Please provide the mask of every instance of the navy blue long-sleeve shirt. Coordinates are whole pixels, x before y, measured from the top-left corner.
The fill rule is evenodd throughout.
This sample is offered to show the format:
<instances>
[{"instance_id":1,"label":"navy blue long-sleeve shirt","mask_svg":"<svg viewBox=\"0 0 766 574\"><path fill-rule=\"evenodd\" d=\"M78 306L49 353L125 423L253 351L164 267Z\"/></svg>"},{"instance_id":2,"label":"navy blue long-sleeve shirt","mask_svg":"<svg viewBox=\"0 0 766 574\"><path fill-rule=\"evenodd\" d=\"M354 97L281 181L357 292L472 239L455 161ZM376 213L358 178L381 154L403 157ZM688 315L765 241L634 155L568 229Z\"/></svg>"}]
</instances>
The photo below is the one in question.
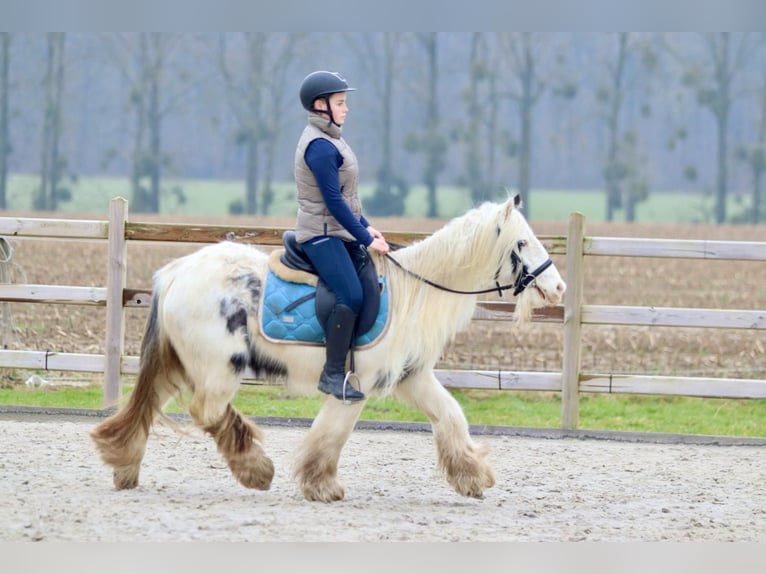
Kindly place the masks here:
<instances>
[{"instance_id":1,"label":"navy blue long-sleeve shirt","mask_svg":"<svg viewBox=\"0 0 766 574\"><path fill-rule=\"evenodd\" d=\"M367 229L369 224L363 215L357 218L345 202L341 194L338 171L343 163L342 155L332 143L322 138L318 138L309 143L304 155L304 159L315 178L326 206L335 219L359 241L365 246L369 246L374 239Z\"/></svg>"}]
</instances>

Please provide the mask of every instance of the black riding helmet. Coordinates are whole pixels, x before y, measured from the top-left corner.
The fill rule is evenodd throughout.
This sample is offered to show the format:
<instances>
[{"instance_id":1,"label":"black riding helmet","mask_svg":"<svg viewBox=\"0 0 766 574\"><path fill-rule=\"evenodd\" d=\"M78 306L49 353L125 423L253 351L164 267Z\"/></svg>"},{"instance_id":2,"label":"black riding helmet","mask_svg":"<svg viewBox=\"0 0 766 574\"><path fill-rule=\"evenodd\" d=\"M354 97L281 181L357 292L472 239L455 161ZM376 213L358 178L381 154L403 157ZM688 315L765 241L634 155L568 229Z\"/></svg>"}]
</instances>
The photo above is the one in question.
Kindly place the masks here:
<instances>
[{"instance_id":1,"label":"black riding helmet","mask_svg":"<svg viewBox=\"0 0 766 574\"><path fill-rule=\"evenodd\" d=\"M329 96L335 93L352 91L356 90L350 86L344 77L338 73L326 71L315 71L304 78L300 87L300 97L303 108L310 112L314 112L325 111L315 109L313 106L315 99L322 97L325 101L327 105L326 113L328 113L332 122L335 124L329 102Z\"/></svg>"}]
</instances>

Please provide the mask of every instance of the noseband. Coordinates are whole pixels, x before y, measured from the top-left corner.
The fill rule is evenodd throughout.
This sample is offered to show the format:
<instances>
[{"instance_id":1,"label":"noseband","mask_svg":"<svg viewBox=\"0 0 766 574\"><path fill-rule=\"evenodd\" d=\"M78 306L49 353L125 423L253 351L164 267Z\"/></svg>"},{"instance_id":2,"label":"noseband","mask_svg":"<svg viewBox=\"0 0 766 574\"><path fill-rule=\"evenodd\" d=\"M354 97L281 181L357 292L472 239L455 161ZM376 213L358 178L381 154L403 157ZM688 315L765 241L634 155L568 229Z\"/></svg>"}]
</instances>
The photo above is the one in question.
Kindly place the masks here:
<instances>
[{"instance_id":1,"label":"noseband","mask_svg":"<svg viewBox=\"0 0 766 574\"><path fill-rule=\"evenodd\" d=\"M515 273L520 264L521 268L513 285L514 289L513 295L516 296L526 289L531 284L535 281L537 277L545 271L554 262L549 258L534 270L529 272L527 267L516 252L512 250L511 257L512 267Z\"/></svg>"},{"instance_id":2,"label":"noseband","mask_svg":"<svg viewBox=\"0 0 766 574\"><path fill-rule=\"evenodd\" d=\"M399 268L409 275L428 285L437 289L451 293L469 295L484 294L496 291L502 297L504 291L513 288L513 295L517 296L536 280L536 278L552 265L553 261L549 258L530 273L527 266L515 251L511 251L511 260L513 273L517 273L514 283L504 285L500 285L496 280L496 287L481 290L469 291L458 290L447 287L431 281L404 267L393 257L388 252L384 255ZM501 267L498 267L495 277L499 275Z\"/></svg>"}]
</instances>

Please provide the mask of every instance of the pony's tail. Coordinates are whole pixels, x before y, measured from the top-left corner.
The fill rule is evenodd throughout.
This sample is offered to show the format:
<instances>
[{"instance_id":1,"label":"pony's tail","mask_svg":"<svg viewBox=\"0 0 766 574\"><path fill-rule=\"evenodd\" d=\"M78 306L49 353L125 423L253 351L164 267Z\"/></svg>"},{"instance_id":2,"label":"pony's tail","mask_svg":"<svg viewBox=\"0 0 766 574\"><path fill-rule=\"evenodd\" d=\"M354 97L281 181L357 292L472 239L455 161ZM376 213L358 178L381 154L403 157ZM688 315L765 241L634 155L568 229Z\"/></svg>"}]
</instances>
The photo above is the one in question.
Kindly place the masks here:
<instances>
[{"instance_id":1,"label":"pony's tail","mask_svg":"<svg viewBox=\"0 0 766 574\"><path fill-rule=\"evenodd\" d=\"M114 468L114 481L116 489L133 488L138 485L138 475L150 429L156 416L161 413L162 405L157 385L162 383L157 379L167 366L158 321L158 295L156 290L152 300L151 311L147 321L141 348L140 366L136 384L126 405L119 411L102 422L91 431L90 435L104 463Z\"/></svg>"}]
</instances>

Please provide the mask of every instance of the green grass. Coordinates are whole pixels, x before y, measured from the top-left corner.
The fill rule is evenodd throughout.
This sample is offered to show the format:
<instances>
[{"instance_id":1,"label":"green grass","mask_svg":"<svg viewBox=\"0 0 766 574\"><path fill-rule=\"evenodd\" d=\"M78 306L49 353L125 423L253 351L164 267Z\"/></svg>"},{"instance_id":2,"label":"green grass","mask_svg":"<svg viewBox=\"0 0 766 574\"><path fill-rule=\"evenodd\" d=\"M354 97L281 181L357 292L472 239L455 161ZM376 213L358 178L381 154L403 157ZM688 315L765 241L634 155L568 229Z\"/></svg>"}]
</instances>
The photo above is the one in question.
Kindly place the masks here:
<instances>
[{"instance_id":1,"label":"green grass","mask_svg":"<svg viewBox=\"0 0 766 574\"><path fill-rule=\"evenodd\" d=\"M766 400L703 399L686 397L662 397L619 395L582 395L580 401L580 428L604 430L751 437L766 437ZM544 428L558 428L560 424L560 403L558 393L463 390L453 388L452 393L461 405L470 424ZM233 403L247 416L298 418L313 418L319 409L322 397L290 397L282 386L243 385ZM100 409L102 405L102 391L100 386L78 387L53 387L32 389L17 386L0 389L0 404L83 409ZM426 422L423 414L393 399L370 399L361 415L361 420ZM170 412L179 412L178 407L170 407ZM130 392L130 386L125 385L125 393Z\"/></svg>"},{"instance_id":2,"label":"green grass","mask_svg":"<svg viewBox=\"0 0 766 574\"><path fill-rule=\"evenodd\" d=\"M229 215L229 205L236 200L244 200L245 190L244 181L188 180L169 180L164 181L160 207L162 214L221 217ZM579 211L589 220L600 221L605 218L605 201L603 191L598 189L572 190L550 189L536 189L531 192L528 216L537 221L564 221L574 211ZM674 192L653 192L645 203L640 204L637 209L637 219L644 222L677 223L712 221L713 198L702 194ZM108 215L108 202L119 195L130 200L131 194L128 180L124 178L88 177L71 182L72 200L59 205L62 212ZM34 193L38 183L38 176L15 174L9 177L8 204L10 210L31 211ZM466 189L453 186L443 186L438 189L439 217L449 218L462 214L472 206ZM295 212L294 188L290 182L279 182L274 185L274 199L270 215L291 217ZM413 186L405 201L406 217L425 217L427 210L426 191L423 186ZM735 217L745 207L732 197L727 208L730 215ZM372 195L374 186L368 183L360 186L360 194L363 199ZM617 221L625 216L620 212L616 212Z\"/></svg>"}]
</instances>

